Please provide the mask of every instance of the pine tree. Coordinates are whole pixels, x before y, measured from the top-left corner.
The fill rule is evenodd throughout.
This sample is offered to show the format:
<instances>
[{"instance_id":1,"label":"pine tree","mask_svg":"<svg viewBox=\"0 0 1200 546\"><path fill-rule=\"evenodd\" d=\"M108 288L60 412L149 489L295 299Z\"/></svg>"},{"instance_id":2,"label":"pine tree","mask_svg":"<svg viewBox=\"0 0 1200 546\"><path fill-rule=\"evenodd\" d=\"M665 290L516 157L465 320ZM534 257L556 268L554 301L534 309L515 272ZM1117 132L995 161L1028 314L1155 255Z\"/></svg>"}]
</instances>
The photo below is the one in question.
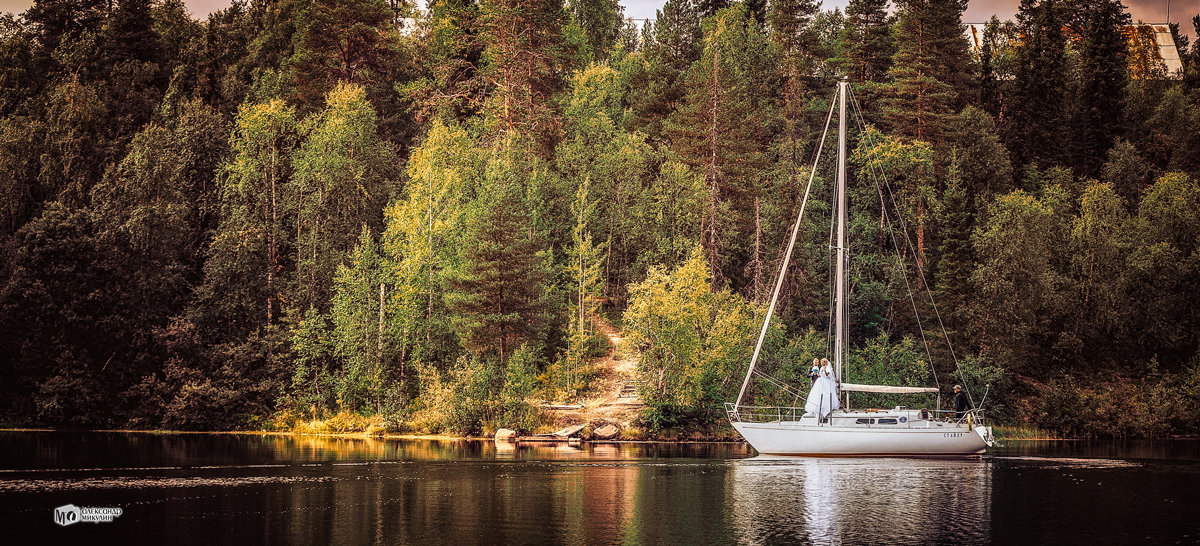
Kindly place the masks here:
<instances>
[{"instance_id":1,"label":"pine tree","mask_svg":"<svg viewBox=\"0 0 1200 546\"><path fill-rule=\"evenodd\" d=\"M624 8L615 0L568 0L569 10L574 21L583 31L587 38L587 43L593 59L597 60L608 59L610 51L616 43L624 24Z\"/></svg>"},{"instance_id":2,"label":"pine tree","mask_svg":"<svg viewBox=\"0 0 1200 546\"><path fill-rule=\"evenodd\" d=\"M775 71L768 44L743 6L737 5L718 14L705 22L704 49L701 59L688 71L686 103L669 119L667 129L670 147L686 162L704 173L709 201L702 230L702 244L710 266L710 279L715 283L723 283L732 271L741 274L742 266L732 264L733 257L727 248L736 237L753 231L752 205L765 170L766 150L777 129L778 115L773 95Z\"/></svg>"},{"instance_id":3,"label":"pine tree","mask_svg":"<svg viewBox=\"0 0 1200 546\"><path fill-rule=\"evenodd\" d=\"M38 38L47 55L56 50L62 41L73 39L85 31L95 31L101 28L105 20L106 8L111 4L105 0L35 0L24 14L24 18L34 25L38 33Z\"/></svg>"},{"instance_id":4,"label":"pine tree","mask_svg":"<svg viewBox=\"0 0 1200 546\"><path fill-rule=\"evenodd\" d=\"M515 165L511 156L492 159L486 183L470 213L469 229L461 249L462 268L451 282L454 293L450 297L450 307L456 327L466 348L480 355L495 353L503 363L521 344L538 341L547 320L548 304L545 291L548 279L546 243L529 213L531 209L520 173L523 166Z\"/></svg>"},{"instance_id":5,"label":"pine tree","mask_svg":"<svg viewBox=\"0 0 1200 546\"><path fill-rule=\"evenodd\" d=\"M811 24L820 6L813 0L782 0L771 3L769 18L771 40L778 49L782 65L779 70L783 85L783 115L784 119L782 153L785 159L789 188L795 188L802 165L803 141L808 140L809 111L805 110L811 96L810 75L817 64L815 52L818 37ZM756 200L755 210L758 215L759 204ZM757 260L756 268L761 266L761 260Z\"/></svg>"},{"instance_id":6,"label":"pine tree","mask_svg":"<svg viewBox=\"0 0 1200 546\"><path fill-rule=\"evenodd\" d=\"M1006 141L1018 168L1031 163L1057 164L1064 159L1064 143L1060 135L1065 126L1065 106L1063 98L1067 88L1065 46L1060 9L1055 0L1022 0L1017 16L1018 29L1025 37L1024 43L1018 47L1015 78L1012 84L1009 118L1005 125Z\"/></svg>"},{"instance_id":7,"label":"pine tree","mask_svg":"<svg viewBox=\"0 0 1200 546\"><path fill-rule=\"evenodd\" d=\"M887 13L888 0L850 0L846 10L846 24L840 36L844 56L837 61L844 74L854 83L881 82L886 80L895 50L895 39L891 31L892 19Z\"/></svg>"},{"instance_id":8,"label":"pine tree","mask_svg":"<svg viewBox=\"0 0 1200 546\"><path fill-rule=\"evenodd\" d=\"M974 226L974 215L967 193L957 181L957 165L952 163L949 173L950 181L942 194L937 216L937 229L940 235L934 279L935 299L947 322L948 328L961 334L960 328L965 325L967 296L970 292L970 276L976 262L970 237Z\"/></svg>"},{"instance_id":9,"label":"pine tree","mask_svg":"<svg viewBox=\"0 0 1200 546\"><path fill-rule=\"evenodd\" d=\"M392 94L389 69L399 54L393 23L394 12L384 0L315 0L303 4L297 22L299 35L296 49L287 65L293 69L291 82L295 89L295 99L303 110L311 111L319 107L324 97L340 83L357 84L365 88L385 87Z\"/></svg>"},{"instance_id":10,"label":"pine tree","mask_svg":"<svg viewBox=\"0 0 1200 546\"><path fill-rule=\"evenodd\" d=\"M970 73L965 40L962 34L961 14L967 4L964 0L899 0L897 47L889 73L893 80L888 86L884 103L884 114L894 132L930 142L939 147L946 131L950 115L960 107L969 84Z\"/></svg>"},{"instance_id":11,"label":"pine tree","mask_svg":"<svg viewBox=\"0 0 1200 546\"><path fill-rule=\"evenodd\" d=\"M1001 23L994 14L985 26L980 47L979 61L980 67L980 79L979 102L981 107L994 117L999 117L1003 109L1002 93L995 69L996 57L999 49L1003 47L1000 40Z\"/></svg>"},{"instance_id":12,"label":"pine tree","mask_svg":"<svg viewBox=\"0 0 1200 546\"><path fill-rule=\"evenodd\" d=\"M106 26L106 43L109 63L116 64L130 61L156 63L160 60L160 42L159 37L152 27L151 8L152 4L151 0L119 0L110 15L110 20Z\"/></svg>"},{"instance_id":13,"label":"pine tree","mask_svg":"<svg viewBox=\"0 0 1200 546\"><path fill-rule=\"evenodd\" d=\"M731 6L730 0L695 0L696 10L701 22L716 14L721 10Z\"/></svg>"},{"instance_id":14,"label":"pine tree","mask_svg":"<svg viewBox=\"0 0 1200 546\"><path fill-rule=\"evenodd\" d=\"M492 91L485 110L498 126L500 135L518 136L534 146L534 150L543 153L558 131L560 122L552 97L562 86L562 66L565 53L561 33L566 14L561 0L484 0L479 18L483 29L485 67L480 75Z\"/></svg>"},{"instance_id":15,"label":"pine tree","mask_svg":"<svg viewBox=\"0 0 1200 546\"><path fill-rule=\"evenodd\" d=\"M640 57L631 57L627 60L632 65L628 79L628 91L624 100L632 111L624 124L626 129L643 131L655 142L662 137L664 120L677 108L685 93L683 80L687 69L700 55L700 21L692 0L668 0L658 12L653 25L648 25L649 34L643 46L643 53Z\"/></svg>"},{"instance_id":16,"label":"pine tree","mask_svg":"<svg viewBox=\"0 0 1200 546\"><path fill-rule=\"evenodd\" d=\"M479 4L471 0L439 0L428 3L430 31L424 36L422 45L425 52L424 77L398 88L416 103L419 121L437 119L447 123L461 121L480 112L485 94L484 84L477 77L484 45L478 36Z\"/></svg>"},{"instance_id":17,"label":"pine tree","mask_svg":"<svg viewBox=\"0 0 1200 546\"><path fill-rule=\"evenodd\" d=\"M1091 0L1085 4L1085 18L1079 51L1079 73L1081 78L1079 91L1077 121L1074 139L1075 149L1075 166L1081 176L1096 176L1107 152L1120 132L1125 93L1128 83L1126 52L1127 42L1122 32L1123 26L1129 24L1130 18L1119 0Z\"/></svg>"}]
</instances>

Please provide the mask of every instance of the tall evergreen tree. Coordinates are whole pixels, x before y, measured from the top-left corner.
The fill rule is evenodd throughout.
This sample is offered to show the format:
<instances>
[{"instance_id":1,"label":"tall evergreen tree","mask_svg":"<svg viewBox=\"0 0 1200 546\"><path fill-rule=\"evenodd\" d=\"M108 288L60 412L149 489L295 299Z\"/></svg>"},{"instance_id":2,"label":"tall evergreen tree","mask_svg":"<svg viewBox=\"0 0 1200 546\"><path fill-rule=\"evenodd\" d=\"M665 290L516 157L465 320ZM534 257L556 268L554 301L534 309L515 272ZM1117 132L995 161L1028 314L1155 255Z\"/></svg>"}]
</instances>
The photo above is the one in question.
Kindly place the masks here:
<instances>
[{"instance_id":1,"label":"tall evergreen tree","mask_svg":"<svg viewBox=\"0 0 1200 546\"><path fill-rule=\"evenodd\" d=\"M890 0L850 0L846 10L846 24L840 37L844 54L838 63L845 75L853 82L860 84L871 82L883 82L887 77L895 50L895 39L891 30L891 18L886 11Z\"/></svg>"},{"instance_id":2,"label":"tall evergreen tree","mask_svg":"<svg viewBox=\"0 0 1200 546\"><path fill-rule=\"evenodd\" d=\"M296 49L288 64L294 69L292 84L296 91L296 99L304 110L317 110L323 99L339 82L357 84L365 88L383 87L389 94L394 92L388 77L393 75L391 69L400 53L397 34L394 29L394 13L384 0L314 0L303 5L297 22L300 34Z\"/></svg>"},{"instance_id":3,"label":"tall evergreen tree","mask_svg":"<svg viewBox=\"0 0 1200 546\"><path fill-rule=\"evenodd\" d=\"M962 32L961 15L966 6L965 0L898 0L897 49L889 72L893 80L888 87L884 104L884 114L895 132L940 145L947 128L949 117L962 105L969 86L971 71L967 55L967 44Z\"/></svg>"},{"instance_id":4,"label":"tall evergreen tree","mask_svg":"<svg viewBox=\"0 0 1200 546\"><path fill-rule=\"evenodd\" d=\"M523 178L519 173L525 166L513 165L513 158L494 158L488 176L469 219L470 227L461 250L463 263L461 270L451 283L454 293L449 301L456 325L466 348L481 355L497 355L502 363L523 343L537 344L547 322L548 302L546 289L548 280L546 244L541 233L535 227Z\"/></svg>"},{"instance_id":5,"label":"tall evergreen tree","mask_svg":"<svg viewBox=\"0 0 1200 546\"><path fill-rule=\"evenodd\" d=\"M686 103L670 118L668 125L669 146L684 160L704 173L710 201L704 222L702 244L710 266L710 279L715 283L722 283L742 269L734 252L749 245L731 243L739 235L753 232L753 202L764 176L767 147L778 128L778 114L773 91L776 71L767 42L743 6L736 5L705 21L703 57L688 71Z\"/></svg>"},{"instance_id":6,"label":"tall evergreen tree","mask_svg":"<svg viewBox=\"0 0 1200 546\"><path fill-rule=\"evenodd\" d=\"M730 0L695 0L695 4L698 16L702 21L714 15L721 10L731 6ZM752 6L747 5L747 9Z\"/></svg>"},{"instance_id":7,"label":"tall evergreen tree","mask_svg":"<svg viewBox=\"0 0 1200 546\"><path fill-rule=\"evenodd\" d=\"M600 60L608 58L610 51L616 43L625 23L624 16L624 8L615 0L568 0L568 6L572 17L575 22L583 31L587 38L587 43L593 59Z\"/></svg>"},{"instance_id":8,"label":"tall evergreen tree","mask_svg":"<svg viewBox=\"0 0 1200 546\"><path fill-rule=\"evenodd\" d=\"M647 27L653 31L647 39L641 56L628 59L631 66L628 78L628 90L625 100L631 111L624 125L627 129L644 131L655 142L662 137L664 120L672 113L681 101L685 91L683 79L688 68L700 55L700 20L692 0L668 0L656 14L656 18L652 26Z\"/></svg>"},{"instance_id":9,"label":"tall evergreen tree","mask_svg":"<svg viewBox=\"0 0 1200 546\"><path fill-rule=\"evenodd\" d=\"M778 49L782 64L779 70L783 85L782 101L784 122L782 150L789 180L789 186L795 187L801 169L803 141L807 141L808 114L806 107L811 94L811 86L807 76L813 73L817 62L815 51L817 36L810 23L820 7L814 0L780 0L771 4L768 18L772 41Z\"/></svg>"},{"instance_id":10,"label":"tall evergreen tree","mask_svg":"<svg viewBox=\"0 0 1200 546\"><path fill-rule=\"evenodd\" d=\"M1126 52L1128 43L1121 30L1131 22L1120 0L1090 0L1084 4L1084 22L1079 50L1079 64L1080 84L1074 136L1074 165L1082 176L1095 176L1103 163L1105 155L1121 131L1121 119L1128 79Z\"/></svg>"},{"instance_id":11,"label":"tall evergreen tree","mask_svg":"<svg viewBox=\"0 0 1200 546\"><path fill-rule=\"evenodd\" d=\"M159 37L152 27L151 7L153 3L149 0L119 0L112 11L106 29L106 44L108 51L109 62L114 64L127 61L135 61L157 63L160 58L160 42Z\"/></svg>"},{"instance_id":12,"label":"tall evergreen tree","mask_svg":"<svg viewBox=\"0 0 1200 546\"><path fill-rule=\"evenodd\" d=\"M1017 16L1018 29L1025 37L1025 42L1018 47L1015 78L1011 83L1009 118L1005 125L1005 140L1019 169L1033 162L1052 164L1064 161L1065 144L1060 136L1065 126L1065 103L1063 98L1067 90L1065 43L1060 7L1055 0L1022 0Z\"/></svg>"},{"instance_id":13,"label":"tall evergreen tree","mask_svg":"<svg viewBox=\"0 0 1200 546\"><path fill-rule=\"evenodd\" d=\"M82 32L99 30L104 21L109 3L104 0L35 0L23 17L32 23L37 30L39 40L47 56L57 48L64 39L73 39Z\"/></svg>"},{"instance_id":14,"label":"tall evergreen tree","mask_svg":"<svg viewBox=\"0 0 1200 546\"><path fill-rule=\"evenodd\" d=\"M500 134L518 136L540 146L543 153L558 132L560 121L551 97L563 87L562 65L565 54L561 31L567 17L561 0L484 0L479 21L483 26L485 68L481 74L493 92L485 110L498 126Z\"/></svg>"},{"instance_id":15,"label":"tall evergreen tree","mask_svg":"<svg viewBox=\"0 0 1200 546\"><path fill-rule=\"evenodd\" d=\"M418 109L418 120L439 119L444 122L459 121L480 112L485 94L485 86L477 77L484 45L478 36L479 4L472 0L438 0L429 3L429 31L423 38L425 76L403 87L404 93L415 102Z\"/></svg>"},{"instance_id":16,"label":"tall evergreen tree","mask_svg":"<svg viewBox=\"0 0 1200 546\"><path fill-rule=\"evenodd\" d=\"M979 60L980 76L979 102L981 107L994 117L998 117L1002 111L1002 94L995 66L999 49L1004 46L1001 42L1001 24L998 18L994 14L985 26L980 46Z\"/></svg>"}]
</instances>

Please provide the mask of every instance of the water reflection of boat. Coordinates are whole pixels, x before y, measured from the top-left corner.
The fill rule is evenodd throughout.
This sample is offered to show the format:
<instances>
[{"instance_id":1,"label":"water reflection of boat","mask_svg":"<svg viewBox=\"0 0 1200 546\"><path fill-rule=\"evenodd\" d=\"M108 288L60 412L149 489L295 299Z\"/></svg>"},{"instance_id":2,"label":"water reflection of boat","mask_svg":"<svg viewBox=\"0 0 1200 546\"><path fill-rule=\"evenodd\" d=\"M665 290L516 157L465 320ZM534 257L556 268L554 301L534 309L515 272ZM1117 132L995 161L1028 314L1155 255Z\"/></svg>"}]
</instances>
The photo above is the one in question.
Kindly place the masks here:
<instances>
[{"instance_id":1,"label":"water reflection of boat","mask_svg":"<svg viewBox=\"0 0 1200 546\"><path fill-rule=\"evenodd\" d=\"M738 542L761 543L795 542L810 543L849 543L876 542L883 536L893 543L974 543L986 541L990 534L991 504L991 464L982 460L880 458L874 459L786 458L762 456L733 462L730 474L728 506L732 506L732 518Z\"/></svg>"},{"instance_id":2,"label":"water reflection of boat","mask_svg":"<svg viewBox=\"0 0 1200 546\"><path fill-rule=\"evenodd\" d=\"M848 308L849 248L846 236L848 220L846 166L846 107L849 84L844 81L838 84L839 121L836 189L833 207L836 212L837 240L831 247L836 251L832 324L835 331L832 355L835 373L826 372L814 382L805 407L756 407L741 404L752 377L791 257L816 169L815 163L790 239L756 346L736 401L726 404L728 416L735 429L760 453L782 455L884 456L890 455L951 456L978 455L993 443L991 428L983 424L981 412L978 408L956 414L897 406L889 410L850 410L847 395L845 406L841 403L842 393L857 392L903 394L936 393L940 390L932 387L851 384L842 382L843 365L848 353ZM822 147L834 112L832 104L820 143ZM768 378L775 386L800 394L779 380Z\"/></svg>"}]
</instances>

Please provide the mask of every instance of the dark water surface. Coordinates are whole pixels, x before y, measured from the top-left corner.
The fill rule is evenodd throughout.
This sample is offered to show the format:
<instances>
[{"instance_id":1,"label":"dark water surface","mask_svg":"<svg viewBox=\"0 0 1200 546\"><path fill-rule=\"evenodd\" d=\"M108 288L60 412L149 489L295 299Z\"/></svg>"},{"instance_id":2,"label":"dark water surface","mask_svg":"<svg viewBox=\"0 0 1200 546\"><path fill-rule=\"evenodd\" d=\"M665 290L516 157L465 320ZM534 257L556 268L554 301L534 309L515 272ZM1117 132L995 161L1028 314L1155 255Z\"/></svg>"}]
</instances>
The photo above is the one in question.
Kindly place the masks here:
<instances>
[{"instance_id":1,"label":"dark water surface","mask_svg":"<svg viewBox=\"0 0 1200 546\"><path fill-rule=\"evenodd\" d=\"M0 432L0 544L111 543L202 544L280 543L285 544L474 544L618 543L643 544L806 543L1033 543L1037 544L1194 543L1200 540L1200 441L1126 442L1015 442L993 450L981 460L758 458L748 446L732 444L599 444L576 447L502 447L483 441L371 440L271 436L72 432ZM112 523L82 523L61 528L53 523L53 508L65 505L123 508L124 513Z\"/></svg>"}]
</instances>

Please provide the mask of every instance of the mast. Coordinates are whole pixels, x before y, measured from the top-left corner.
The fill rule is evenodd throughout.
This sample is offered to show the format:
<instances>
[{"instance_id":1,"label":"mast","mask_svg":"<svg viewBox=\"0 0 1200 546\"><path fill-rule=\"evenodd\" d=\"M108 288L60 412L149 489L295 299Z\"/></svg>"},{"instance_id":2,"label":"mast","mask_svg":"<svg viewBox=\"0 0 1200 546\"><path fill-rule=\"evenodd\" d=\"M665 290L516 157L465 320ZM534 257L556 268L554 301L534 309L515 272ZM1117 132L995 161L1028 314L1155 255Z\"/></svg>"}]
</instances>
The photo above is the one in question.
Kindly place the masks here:
<instances>
[{"instance_id":1,"label":"mast","mask_svg":"<svg viewBox=\"0 0 1200 546\"><path fill-rule=\"evenodd\" d=\"M756 365L768 327L769 322L773 314L784 280L784 276L788 269L794 246L815 176L821 155L832 118L834 105L831 103L813 165L810 170L809 177L796 221L791 230L791 237L785 253L783 263L773 291L769 306L760 331L753 355L733 408L740 407Z\"/></svg>"},{"instance_id":2,"label":"mast","mask_svg":"<svg viewBox=\"0 0 1200 546\"><path fill-rule=\"evenodd\" d=\"M837 205L838 219L837 224L835 310L835 342L834 351L835 373L838 383L842 378L842 368L846 351L847 337L846 289L848 255L846 246L845 227L847 220L846 191L846 98L848 82L844 79L838 83L839 121L836 185L837 189Z\"/></svg>"}]
</instances>

